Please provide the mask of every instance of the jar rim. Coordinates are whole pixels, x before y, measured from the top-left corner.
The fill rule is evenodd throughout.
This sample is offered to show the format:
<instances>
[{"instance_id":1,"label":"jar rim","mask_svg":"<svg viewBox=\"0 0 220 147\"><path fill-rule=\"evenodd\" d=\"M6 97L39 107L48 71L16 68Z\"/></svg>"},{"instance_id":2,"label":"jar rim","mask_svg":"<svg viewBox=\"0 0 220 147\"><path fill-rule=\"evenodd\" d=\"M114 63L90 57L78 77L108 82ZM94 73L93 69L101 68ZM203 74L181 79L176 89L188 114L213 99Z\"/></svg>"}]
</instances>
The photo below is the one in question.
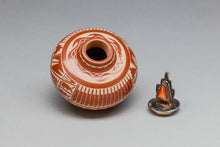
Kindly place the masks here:
<instances>
[{"instance_id":1,"label":"jar rim","mask_svg":"<svg viewBox=\"0 0 220 147\"><path fill-rule=\"evenodd\" d=\"M81 51L83 59L89 64L95 66L102 66L106 65L112 61L114 56L114 50L105 40L99 39L92 39L88 41L83 44L82 47ZM95 47L100 48L104 50L107 56L102 60L98 60L92 59L92 58L88 56L87 51L89 49L93 47Z\"/></svg>"}]
</instances>

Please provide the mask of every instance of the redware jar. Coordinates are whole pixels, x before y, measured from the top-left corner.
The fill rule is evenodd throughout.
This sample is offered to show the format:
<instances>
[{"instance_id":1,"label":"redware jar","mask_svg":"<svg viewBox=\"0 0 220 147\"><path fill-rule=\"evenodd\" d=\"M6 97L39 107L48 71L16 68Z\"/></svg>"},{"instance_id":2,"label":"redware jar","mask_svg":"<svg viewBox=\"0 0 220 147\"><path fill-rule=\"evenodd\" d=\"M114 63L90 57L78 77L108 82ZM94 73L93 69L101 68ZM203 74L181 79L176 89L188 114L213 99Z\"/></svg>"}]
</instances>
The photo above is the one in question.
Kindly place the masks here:
<instances>
[{"instance_id":1,"label":"redware jar","mask_svg":"<svg viewBox=\"0 0 220 147\"><path fill-rule=\"evenodd\" d=\"M78 31L71 33L59 42L52 56L51 63L51 74L55 87L65 100L76 106L84 109L99 110L112 107L123 101L131 91L135 83L137 75L137 65L135 57L132 51L126 42L117 35L109 31L101 29L83 29Z\"/></svg>"}]
</instances>

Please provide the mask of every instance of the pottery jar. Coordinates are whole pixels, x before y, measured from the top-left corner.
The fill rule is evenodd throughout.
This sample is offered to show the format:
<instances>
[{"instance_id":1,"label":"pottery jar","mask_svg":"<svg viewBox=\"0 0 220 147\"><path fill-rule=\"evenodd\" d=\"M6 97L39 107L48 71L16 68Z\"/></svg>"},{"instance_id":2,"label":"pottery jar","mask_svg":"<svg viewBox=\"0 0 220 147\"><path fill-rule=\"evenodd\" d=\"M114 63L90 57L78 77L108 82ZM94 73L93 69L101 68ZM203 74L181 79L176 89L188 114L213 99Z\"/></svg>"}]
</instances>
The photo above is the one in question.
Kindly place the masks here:
<instances>
[{"instance_id":1,"label":"pottery jar","mask_svg":"<svg viewBox=\"0 0 220 147\"><path fill-rule=\"evenodd\" d=\"M137 65L135 57L132 51L126 42L116 34L102 29L84 29L71 33L61 40L53 53L51 61L50 69L53 82L56 88L63 98L74 105L84 109L95 110L99 110L112 107L123 101L131 91L135 83L137 76Z\"/></svg>"}]
</instances>

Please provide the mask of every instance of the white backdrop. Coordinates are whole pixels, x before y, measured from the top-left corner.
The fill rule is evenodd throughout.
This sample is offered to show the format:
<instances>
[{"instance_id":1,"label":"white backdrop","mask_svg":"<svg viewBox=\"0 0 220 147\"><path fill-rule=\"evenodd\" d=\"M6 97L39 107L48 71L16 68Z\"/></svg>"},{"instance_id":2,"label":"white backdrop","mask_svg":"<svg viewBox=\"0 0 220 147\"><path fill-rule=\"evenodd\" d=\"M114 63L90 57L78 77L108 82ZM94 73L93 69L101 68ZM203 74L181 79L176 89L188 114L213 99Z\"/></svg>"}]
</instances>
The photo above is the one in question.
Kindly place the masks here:
<instances>
[{"instance_id":1,"label":"white backdrop","mask_svg":"<svg viewBox=\"0 0 220 147\"><path fill-rule=\"evenodd\" d=\"M78 0L60 1L42 0L14 0L10 1L0 0L0 147L47 147L51 146L78 147L104 147L123 146L136 147L157 146L182 147L191 146L195 147L220 146L219 134L220 130L220 99L219 95L220 85L220 0L214 0L115 0L96 0L92 1ZM138 79L133 91L123 103L111 109L97 112L83 110L75 107L63 100L53 86L49 71L50 58L58 42L67 34L79 29L89 27L104 28L113 31L125 39L135 53L138 63ZM147 110L147 103L155 94L156 85L164 75L166 71L170 72L170 78L176 91L176 97L181 103L180 110L175 115L168 117L159 117L154 115Z\"/></svg>"}]
</instances>

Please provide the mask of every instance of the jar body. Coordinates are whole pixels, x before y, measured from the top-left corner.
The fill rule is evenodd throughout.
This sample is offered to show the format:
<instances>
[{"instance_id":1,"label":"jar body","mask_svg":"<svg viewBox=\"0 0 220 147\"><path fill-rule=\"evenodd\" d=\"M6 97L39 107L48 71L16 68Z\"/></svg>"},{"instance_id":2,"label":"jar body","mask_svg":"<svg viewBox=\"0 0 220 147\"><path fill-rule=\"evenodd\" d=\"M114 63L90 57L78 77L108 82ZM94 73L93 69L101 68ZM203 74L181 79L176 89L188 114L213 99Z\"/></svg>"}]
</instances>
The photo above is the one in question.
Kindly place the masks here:
<instances>
[{"instance_id":1,"label":"jar body","mask_svg":"<svg viewBox=\"0 0 220 147\"><path fill-rule=\"evenodd\" d=\"M57 46L52 56L51 63L51 74L54 85L63 98L74 105L84 109L95 110L99 110L112 107L123 101L131 91L136 81L137 75L137 65L135 57L132 51L125 41L115 34L106 30L98 29L84 29L72 33L66 36Z\"/></svg>"}]
</instances>

